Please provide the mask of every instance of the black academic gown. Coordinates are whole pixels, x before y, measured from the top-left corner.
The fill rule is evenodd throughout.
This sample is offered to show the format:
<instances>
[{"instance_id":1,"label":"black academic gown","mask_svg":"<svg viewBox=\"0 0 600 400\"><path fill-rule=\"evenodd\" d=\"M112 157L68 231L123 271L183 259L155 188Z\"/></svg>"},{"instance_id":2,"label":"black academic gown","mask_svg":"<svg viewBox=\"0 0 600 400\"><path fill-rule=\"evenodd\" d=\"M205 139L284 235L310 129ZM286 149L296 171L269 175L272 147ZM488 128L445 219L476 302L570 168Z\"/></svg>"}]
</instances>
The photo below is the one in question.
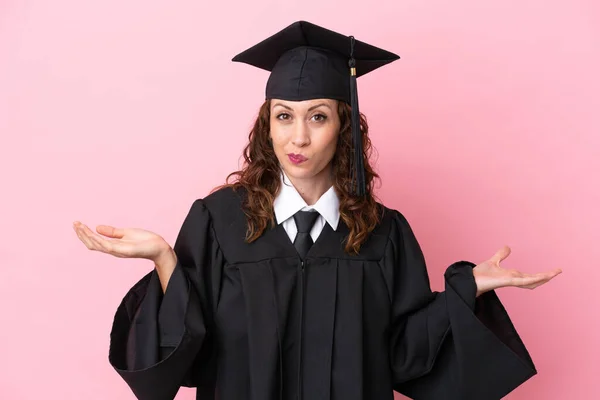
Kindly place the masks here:
<instances>
[{"instance_id":1,"label":"black academic gown","mask_svg":"<svg viewBox=\"0 0 600 400\"><path fill-rule=\"evenodd\" d=\"M383 219L356 256L345 254L342 243L349 230L341 220L336 232L327 223L303 263L281 224L267 231L253 244L244 243L246 228L239 193L227 188L194 202L173 247L179 259L164 296L155 270L141 279L126 295L116 313L111 334L109 361L140 400L172 400L180 386L197 387L197 399L244 400L392 400L393 389L414 399L484 400L500 399L536 373L532 360L494 291L477 297L471 262L460 261L450 266L445 273L445 292L431 292L423 254L408 223L401 213L384 207Z\"/></svg>"}]
</instances>

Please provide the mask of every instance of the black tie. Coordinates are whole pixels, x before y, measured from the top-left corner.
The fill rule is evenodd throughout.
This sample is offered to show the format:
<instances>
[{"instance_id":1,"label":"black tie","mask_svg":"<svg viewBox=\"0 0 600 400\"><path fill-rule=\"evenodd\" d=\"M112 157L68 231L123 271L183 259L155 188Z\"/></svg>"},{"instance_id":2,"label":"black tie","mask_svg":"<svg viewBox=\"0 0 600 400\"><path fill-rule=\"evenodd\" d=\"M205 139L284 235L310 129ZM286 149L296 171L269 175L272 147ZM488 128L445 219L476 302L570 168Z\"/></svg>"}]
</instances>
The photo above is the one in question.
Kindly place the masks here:
<instances>
[{"instance_id":1,"label":"black tie","mask_svg":"<svg viewBox=\"0 0 600 400\"><path fill-rule=\"evenodd\" d=\"M302 259L304 259L310 248L313 244L313 242L310 231L320 213L317 212L299 211L293 215L298 231L294 241L294 245Z\"/></svg>"}]
</instances>

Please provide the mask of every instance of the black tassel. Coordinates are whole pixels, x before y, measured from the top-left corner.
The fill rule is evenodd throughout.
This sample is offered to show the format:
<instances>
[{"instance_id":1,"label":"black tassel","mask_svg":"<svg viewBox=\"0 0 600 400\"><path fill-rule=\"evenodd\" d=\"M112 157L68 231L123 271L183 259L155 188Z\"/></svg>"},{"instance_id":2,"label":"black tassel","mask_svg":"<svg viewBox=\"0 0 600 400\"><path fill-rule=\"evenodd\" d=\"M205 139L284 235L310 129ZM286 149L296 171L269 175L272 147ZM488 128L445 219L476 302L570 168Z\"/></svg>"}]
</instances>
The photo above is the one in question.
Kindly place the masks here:
<instances>
[{"instance_id":1,"label":"black tassel","mask_svg":"<svg viewBox=\"0 0 600 400\"><path fill-rule=\"evenodd\" d=\"M364 196L366 193L366 186L364 164L362 133L360 127L360 115L358 101L356 74L356 63L354 57L354 50L355 38L350 35L350 46L351 44L349 65L350 69L350 80L351 112L351 123L354 152L354 166L353 177L355 194L358 196Z\"/></svg>"}]
</instances>

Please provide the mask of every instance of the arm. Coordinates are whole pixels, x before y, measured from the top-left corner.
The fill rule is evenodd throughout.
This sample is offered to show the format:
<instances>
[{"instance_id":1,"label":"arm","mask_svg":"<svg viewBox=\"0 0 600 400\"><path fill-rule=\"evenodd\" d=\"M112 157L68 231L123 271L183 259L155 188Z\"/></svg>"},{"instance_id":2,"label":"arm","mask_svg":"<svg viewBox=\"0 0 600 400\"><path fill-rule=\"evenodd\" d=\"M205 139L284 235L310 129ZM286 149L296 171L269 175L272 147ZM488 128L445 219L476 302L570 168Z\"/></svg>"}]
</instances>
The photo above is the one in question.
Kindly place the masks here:
<instances>
[{"instance_id":1,"label":"arm","mask_svg":"<svg viewBox=\"0 0 600 400\"><path fill-rule=\"evenodd\" d=\"M169 246L163 250L155 262L155 267L161 286L163 293L165 293L170 279L173 272L177 264L177 256L174 250Z\"/></svg>"},{"instance_id":2,"label":"arm","mask_svg":"<svg viewBox=\"0 0 600 400\"><path fill-rule=\"evenodd\" d=\"M213 347L210 332L212 317L211 285L213 277L221 267L220 251L212 233L212 226L209 214L201 200L197 200L192 206L183 224L173 249L174 257L164 259L167 264L162 264L162 259L157 259L157 267L138 282L126 295L116 313L112 328L109 356L110 363L130 387L139 400L173 399L181 385L194 386L202 378L195 366L199 365L208 370L210 366L210 356ZM164 270L169 262L173 271ZM167 280L167 285L162 284L162 280Z\"/></svg>"},{"instance_id":3,"label":"arm","mask_svg":"<svg viewBox=\"0 0 600 400\"><path fill-rule=\"evenodd\" d=\"M401 214L397 213L389 247L383 267L391 270L392 304L392 327L390 339L390 356L396 391L418 400L438 399L461 400L477 400L500 399L536 373L534 365L526 349L494 291L488 291L477 298L478 286L473 275L474 263L462 261L451 265L445 273L445 291L440 293L431 292L424 258L419 245L407 221Z\"/></svg>"}]
</instances>

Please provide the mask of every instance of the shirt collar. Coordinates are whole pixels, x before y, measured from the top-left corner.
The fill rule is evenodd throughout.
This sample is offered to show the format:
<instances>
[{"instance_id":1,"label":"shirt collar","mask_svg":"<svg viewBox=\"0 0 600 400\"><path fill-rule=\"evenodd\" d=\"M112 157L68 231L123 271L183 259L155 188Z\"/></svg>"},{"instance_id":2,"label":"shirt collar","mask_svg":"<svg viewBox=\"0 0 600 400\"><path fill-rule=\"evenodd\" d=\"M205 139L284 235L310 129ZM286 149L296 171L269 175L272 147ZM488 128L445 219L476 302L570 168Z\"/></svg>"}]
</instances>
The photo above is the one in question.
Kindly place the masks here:
<instances>
[{"instance_id":1,"label":"shirt collar","mask_svg":"<svg viewBox=\"0 0 600 400\"><path fill-rule=\"evenodd\" d=\"M321 215L335 231L338 225L340 216L339 209L339 200L333 186L328 189L318 200L314 205L309 206L300 195L289 179L286 174L282 171L281 178L281 188L277 196L274 201L274 210L277 223L280 224L292 216L297 212L304 209L306 210L313 209Z\"/></svg>"}]
</instances>

